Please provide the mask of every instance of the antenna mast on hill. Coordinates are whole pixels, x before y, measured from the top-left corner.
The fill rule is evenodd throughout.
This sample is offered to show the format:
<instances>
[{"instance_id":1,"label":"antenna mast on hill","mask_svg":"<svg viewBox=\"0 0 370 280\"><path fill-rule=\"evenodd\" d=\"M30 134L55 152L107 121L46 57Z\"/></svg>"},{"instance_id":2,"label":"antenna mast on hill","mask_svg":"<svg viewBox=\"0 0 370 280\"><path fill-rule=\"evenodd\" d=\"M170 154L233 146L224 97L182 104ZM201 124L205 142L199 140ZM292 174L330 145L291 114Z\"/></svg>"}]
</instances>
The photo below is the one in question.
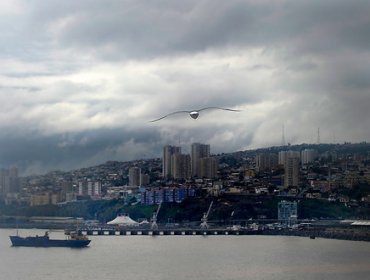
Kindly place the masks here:
<instances>
[{"instance_id":1,"label":"antenna mast on hill","mask_svg":"<svg viewBox=\"0 0 370 280\"><path fill-rule=\"evenodd\" d=\"M320 144L320 128L318 128L317 137L317 144Z\"/></svg>"}]
</instances>

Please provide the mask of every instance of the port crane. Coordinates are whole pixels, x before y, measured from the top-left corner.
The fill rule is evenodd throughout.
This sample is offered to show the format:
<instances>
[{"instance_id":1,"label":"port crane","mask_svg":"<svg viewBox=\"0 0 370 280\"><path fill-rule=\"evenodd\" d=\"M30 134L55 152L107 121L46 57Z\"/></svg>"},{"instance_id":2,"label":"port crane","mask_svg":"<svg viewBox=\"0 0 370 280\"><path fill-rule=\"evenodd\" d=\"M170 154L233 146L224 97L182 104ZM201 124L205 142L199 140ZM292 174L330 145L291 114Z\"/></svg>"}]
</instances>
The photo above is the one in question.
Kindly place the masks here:
<instances>
[{"instance_id":1,"label":"port crane","mask_svg":"<svg viewBox=\"0 0 370 280\"><path fill-rule=\"evenodd\" d=\"M212 201L209 207L207 212L203 214L203 216L201 220L201 224L200 225L201 229L208 229L208 217L212 207L213 203L213 201Z\"/></svg>"},{"instance_id":2,"label":"port crane","mask_svg":"<svg viewBox=\"0 0 370 280\"><path fill-rule=\"evenodd\" d=\"M152 230L154 230L158 229L157 218L159 212L162 204L162 202L161 202L158 207L156 212L153 212L151 227Z\"/></svg>"}]
</instances>

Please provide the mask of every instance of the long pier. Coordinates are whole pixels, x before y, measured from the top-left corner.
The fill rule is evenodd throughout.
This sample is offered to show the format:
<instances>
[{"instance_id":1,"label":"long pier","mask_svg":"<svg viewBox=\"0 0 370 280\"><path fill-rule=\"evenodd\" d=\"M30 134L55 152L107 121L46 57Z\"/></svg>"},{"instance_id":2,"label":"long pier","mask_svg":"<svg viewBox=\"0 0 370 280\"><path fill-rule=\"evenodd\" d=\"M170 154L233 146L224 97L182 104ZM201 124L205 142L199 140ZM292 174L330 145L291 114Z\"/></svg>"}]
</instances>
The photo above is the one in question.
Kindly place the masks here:
<instances>
[{"instance_id":1,"label":"long pier","mask_svg":"<svg viewBox=\"0 0 370 280\"><path fill-rule=\"evenodd\" d=\"M234 236L243 235L257 235L263 232L258 230L254 230L240 229L241 230L225 229L221 228L217 229L155 229L157 230L149 229L111 229L97 228L95 229L78 229L79 233L90 236L182 236L180 235L189 236L196 236L203 235L201 236L218 235L236 235Z\"/></svg>"},{"instance_id":2,"label":"long pier","mask_svg":"<svg viewBox=\"0 0 370 280\"><path fill-rule=\"evenodd\" d=\"M277 235L286 236L315 237L335 239L359 241L370 241L370 235L368 229L359 229L354 232L354 230L340 230L336 229L326 230L295 230L293 231L288 229L282 230L271 230L235 229L218 228L204 229L195 228L190 230L189 228L183 229L179 228L173 229L134 229L130 228L124 229L117 229L96 228L92 229L78 229L77 231L82 234L90 236L219 236L234 236L257 235ZM65 233L69 233L67 229Z\"/></svg>"}]
</instances>

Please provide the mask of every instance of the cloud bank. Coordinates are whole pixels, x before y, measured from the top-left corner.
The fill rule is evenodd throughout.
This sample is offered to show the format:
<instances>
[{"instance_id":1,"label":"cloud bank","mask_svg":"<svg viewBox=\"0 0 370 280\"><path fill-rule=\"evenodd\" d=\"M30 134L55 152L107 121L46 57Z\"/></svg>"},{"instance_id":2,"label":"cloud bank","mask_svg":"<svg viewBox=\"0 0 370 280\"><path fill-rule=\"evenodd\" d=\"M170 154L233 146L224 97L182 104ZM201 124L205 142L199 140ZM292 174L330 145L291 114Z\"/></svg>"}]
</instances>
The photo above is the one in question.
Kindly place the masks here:
<instances>
[{"instance_id":1,"label":"cloud bank","mask_svg":"<svg viewBox=\"0 0 370 280\"><path fill-rule=\"evenodd\" d=\"M110 160L127 160L160 156L164 144L181 145L186 152L192 142L210 143L212 153L227 152L281 144L283 125L287 142L296 143L315 143L319 127L321 142L367 141L370 137L369 123L370 85L370 3L366 1L243 1L239 0L177 1L132 1L43 1L5 1L0 3L0 145L0 167L18 166L23 174L59 169L66 170L97 164ZM174 116L153 124L148 121L173 111L196 109L208 106L226 107L243 110L239 113L206 111L196 120L183 116Z\"/></svg>"}]
</instances>

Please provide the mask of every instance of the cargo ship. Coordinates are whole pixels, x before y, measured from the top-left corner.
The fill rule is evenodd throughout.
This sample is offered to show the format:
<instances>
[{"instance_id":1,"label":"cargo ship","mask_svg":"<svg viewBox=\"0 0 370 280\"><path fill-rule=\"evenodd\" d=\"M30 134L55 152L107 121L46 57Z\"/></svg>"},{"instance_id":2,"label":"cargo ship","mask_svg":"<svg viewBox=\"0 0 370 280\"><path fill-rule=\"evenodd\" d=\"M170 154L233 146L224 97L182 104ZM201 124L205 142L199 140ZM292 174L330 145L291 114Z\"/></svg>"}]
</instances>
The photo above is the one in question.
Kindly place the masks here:
<instances>
[{"instance_id":1,"label":"cargo ship","mask_svg":"<svg viewBox=\"0 0 370 280\"><path fill-rule=\"evenodd\" d=\"M42 236L35 235L37 236L20 237L18 234L13 236L9 236L12 244L12 246L35 247L63 247L80 248L85 247L89 245L91 241L84 235L76 233L70 233L67 239L50 239L48 232L44 232L46 233Z\"/></svg>"}]
</instances>

